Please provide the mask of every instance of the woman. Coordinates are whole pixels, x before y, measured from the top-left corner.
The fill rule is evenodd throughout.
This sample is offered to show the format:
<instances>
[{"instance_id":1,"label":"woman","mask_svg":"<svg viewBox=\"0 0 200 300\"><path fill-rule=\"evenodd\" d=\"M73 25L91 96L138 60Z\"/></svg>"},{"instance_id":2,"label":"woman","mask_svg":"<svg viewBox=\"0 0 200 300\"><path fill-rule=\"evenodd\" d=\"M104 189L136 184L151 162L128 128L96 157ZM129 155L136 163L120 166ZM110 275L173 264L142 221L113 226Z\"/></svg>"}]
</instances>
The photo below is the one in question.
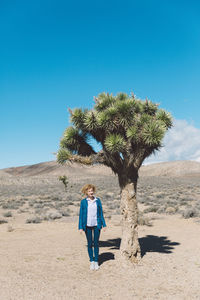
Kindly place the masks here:
<instances>
[{"instance_id":1,"label":"woman","mask_svg":"<svg viewBox=\"0 0 200 300\"><path fill-rule=\"evenodd\" d=\"M102 205L100 199L95 197L94 194L96 190L95 186L91 184L87 184L82 187L81 192L87 197L81 200L79 216L79 224L78 228L81 234L84 230L86 235L88 246L88 252L90 263L90 270L98 270L99 268L98 262L99 250L99 240L101 228L104 227L104 232L105 230L106 224L104 219ZM94 258L93 256L93 252L92 243L94 243Z\"/></svg>"}]
</instances>

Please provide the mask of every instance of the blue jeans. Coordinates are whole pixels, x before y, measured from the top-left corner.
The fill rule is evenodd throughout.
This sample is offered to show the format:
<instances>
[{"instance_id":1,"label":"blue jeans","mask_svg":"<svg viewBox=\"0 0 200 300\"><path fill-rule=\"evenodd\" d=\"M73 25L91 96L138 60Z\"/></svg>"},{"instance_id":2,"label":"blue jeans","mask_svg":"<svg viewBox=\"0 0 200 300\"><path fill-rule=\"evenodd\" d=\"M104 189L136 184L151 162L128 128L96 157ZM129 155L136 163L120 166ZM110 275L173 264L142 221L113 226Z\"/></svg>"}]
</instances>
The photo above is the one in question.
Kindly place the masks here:
<instances>
[{"instance_id":1,"label":"blue jeans","mask_svg":"<svg viewBox=\"0 0 200 300\"><path fill-rule=\"evenodd\" d=\"M93 261L98 262L99 250L99 245L100 229L99 230L97 226L91 226L93 227L87 226L86 225L86 230L85 232L88 244L87 246L88 248L88 253L90 261L90 262ZM94 243L94 259L93 256L93 249L92 247ZM93 231L94 233L94 238L93 235Z\"/></svg>"}]
</instances>

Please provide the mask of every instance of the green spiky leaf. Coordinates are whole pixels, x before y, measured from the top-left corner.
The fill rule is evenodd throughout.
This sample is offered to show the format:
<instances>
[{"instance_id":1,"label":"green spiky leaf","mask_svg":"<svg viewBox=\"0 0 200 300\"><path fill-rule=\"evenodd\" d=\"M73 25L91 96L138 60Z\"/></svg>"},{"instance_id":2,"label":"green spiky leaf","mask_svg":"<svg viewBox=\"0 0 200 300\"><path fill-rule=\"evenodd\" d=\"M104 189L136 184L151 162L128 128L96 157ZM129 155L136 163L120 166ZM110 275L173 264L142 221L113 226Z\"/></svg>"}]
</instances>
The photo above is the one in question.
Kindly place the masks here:
<instances>
[{"instance_id":1,"label":"green spiky leaf","mask_svg":"<svg viewBox=\"0 0 200 300\"><path fill-rule=\"evenodd\" d=\"M126 93L120 92L122 93L118 93L116 97L116 101L117 100L123 101L128 99L128 95Z\"/></svg>"},{"instance_id":2,"label":"green spiky leaf","mask_svg":"<svg viewBox=\"0 0 200 300\"><path fill-rule=\"evenodd\" d=\"M143 112L150 115L155 115L156 111L157 113L158 108L157 104L150 102L152 101L147 100L143 102Z\"/></svg>"},{"instance_id":3,"label":"green spiky leaf","mask_svg":"<svg viewBox=\"0 0 200 300\"><path fill-rule=\"evenodd\" d=\"M96 130L99 126L97 118L97 113L94 111L90 111L85 115L84 124L86 130L91 131Z\"/></svg>"},{"instance_id":4,"label":"green spiky leaf","mask_svg":"<svg viewBox=\"0 0 200 300\"><path fill-rule=\"evenodd\" d=\"M115 106L111 106L106 110L100 113L99 112L98 118L98 122L99 124L104 130L109 131L109 130L112 131L117 128L119 124L118 125L117 119L118 121L117 114L117 110Z\"/></svg>"},{"instance_id":5,"label":"green spiky leaf","mask_svg":"<svg viewBox=\"0 0 200 300\"><path fill-rule=\"evenodd\" d=\"M163 126L162 122L158 121L152 121L152 122L145 124L143 129L142 132L142 139L147 146L154 147L159 147L164 136L166 130L165 126Z\"/></svg>"},{"instance_id":6,"label":"green spiky leaf","mask_svg":"<svg viewBox=\"0 0 200 300\"><path fill-rule=\"evenodd\" d=\"M103 111L110 107L116 100L115 99L112 95L113 94L109 95L107 92L107 94L103 93L101 93L98 97L96 101L95 109L100 112L101 111Z\"/></svg>"},{"instance_id":7,"label":"green spiky leaf","mask_svg":"<svg viewBox=\"0 0 200 300\"><path fill-rule=\"evenodd\" d=\"M127 138L128 138L133 142L137 143L138 141L138 128L137 126L133 126L129 128L128 129L126 134Z\"/></svg>"},{"instance_id":8,"label":"green spiky leaf","mask_svg":"<svg viewBox=\"0 0 200 300\"><path fill-rule=\"evenodd\" d=\"M111 153L122 152L126 146L126 143L124 139L121 135L117 134L111 134L107 136L105 140L105 144L106 150L110 152Z\"/></svg>"},{"instance_id":9,"label":"green spiky leaf","mask_svg":"<svg viewBox=\"0 0 200 300\"><path fill-rule=\"evenodd\" d=\"M157 113L156 118L157 116L157 119L161 121L165 124L166 128L171 128L172 126L172 117L170 113L165 111L166 110L160 109Z\"/></svg>"},{"instance_id":10,"label":"green spiky leaf","mask_svg":"<svg viewBox=\"0 0 200 300\"><path fill-rule=\"evenodd\" d=\"M70 151L66 150L67 149L60 148L58 152L57 153L57 159L58 163L63 164L71 157L71 155Z\"/></svg>"},{"instance_id":11,"label":"green spiky leaf","mask_svg":"<svg viewBox=\"0 0 200 300\"><path fill-rule=\"evenodd\" d=\"M75 153L86 156L87 155L94 154L95 152L91 146L87 143L88 137L86 133L81 132L77 129L71 126L65 130L64 135L60 142L60 146L61 148L65 148L73 153Z\"/></svg>"},{"instance_id":12,"label":"green spiky leaf","mask_svg":"<svg viewBox=\"0 0 200 300\"><path fill-rule=\"evenodd\" d=\"M76 128L81 129L83 130L84 128L84 124L85 116L88 110L85 109L84 112L82 109L78 108L74 109L71 113L71 117L70 120L74 125Z\"/></svg>"}]
</instances>

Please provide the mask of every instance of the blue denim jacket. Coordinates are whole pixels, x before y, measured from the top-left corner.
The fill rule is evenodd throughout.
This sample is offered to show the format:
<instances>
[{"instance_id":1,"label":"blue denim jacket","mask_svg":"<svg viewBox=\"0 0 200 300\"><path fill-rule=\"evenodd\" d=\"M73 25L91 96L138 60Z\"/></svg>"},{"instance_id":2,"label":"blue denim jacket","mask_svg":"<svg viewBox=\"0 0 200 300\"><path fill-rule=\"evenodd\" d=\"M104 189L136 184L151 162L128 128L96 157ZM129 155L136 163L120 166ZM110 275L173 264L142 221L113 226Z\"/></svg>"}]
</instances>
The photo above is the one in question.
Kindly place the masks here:
<instances>
[{"instance_id":1,"label":"blue denim jacket","mask_svg":"<svg viewBox=\"0 0 200 300\"><path fill-rule=\"evenodd\" d=\"M88 202L86 198L85 198L81 200L79 216L79 221L78 228L79 230L82 229L85 231L86 230L87 220L87 214ZM105 219L104 219L102 206L101 201L98 197L97 199L97 226L100 230L102 227L106 227Z\"/></svg>"}]
</instances>

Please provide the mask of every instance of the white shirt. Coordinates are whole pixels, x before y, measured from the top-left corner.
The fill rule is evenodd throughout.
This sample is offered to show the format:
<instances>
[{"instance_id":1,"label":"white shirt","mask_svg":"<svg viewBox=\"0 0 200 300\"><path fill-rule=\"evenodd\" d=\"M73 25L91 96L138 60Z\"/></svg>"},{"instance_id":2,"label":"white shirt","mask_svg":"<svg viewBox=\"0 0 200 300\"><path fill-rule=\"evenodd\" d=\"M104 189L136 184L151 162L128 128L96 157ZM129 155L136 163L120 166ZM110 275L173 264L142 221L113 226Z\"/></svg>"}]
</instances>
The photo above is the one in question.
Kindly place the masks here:
<instances>
[{"instance_id":1,"label":"white shirt","mask_svg":"<svg viewBox=\"0 0 200 300\"><path fill-rule=\"evenodd\" d=\"M87 199L88 203L87 218L87 226L97 226L97 205L96 201L97 199L95 196L94 200L92 200L88 198Z\"/></svg>"}]
</instances>

